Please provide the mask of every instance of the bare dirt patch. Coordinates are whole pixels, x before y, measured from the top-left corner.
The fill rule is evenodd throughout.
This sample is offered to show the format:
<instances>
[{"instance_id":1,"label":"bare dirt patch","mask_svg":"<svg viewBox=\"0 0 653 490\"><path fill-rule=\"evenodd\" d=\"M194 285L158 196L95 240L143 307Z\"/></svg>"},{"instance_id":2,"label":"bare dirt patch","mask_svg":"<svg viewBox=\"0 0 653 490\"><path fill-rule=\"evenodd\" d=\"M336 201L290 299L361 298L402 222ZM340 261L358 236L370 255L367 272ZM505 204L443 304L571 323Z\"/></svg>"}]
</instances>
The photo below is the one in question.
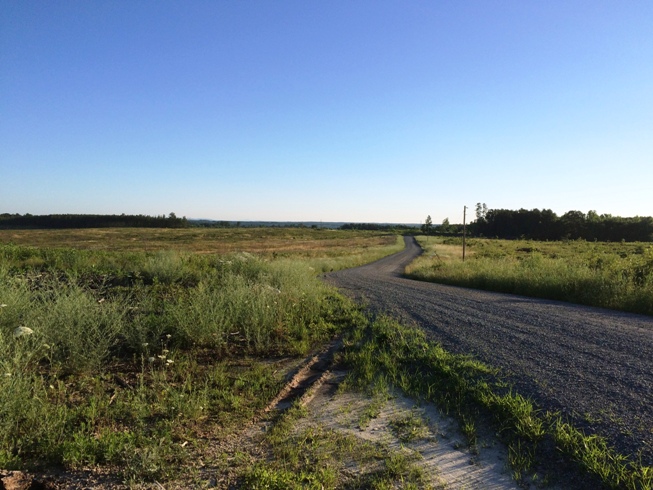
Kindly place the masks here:
<instances>
[{"instance_id":1,"label":"bare dirt patch","mask_svg":"<svg viewBox=\"0 0 653 490\"><path fill-rule=\"evenodd\" d=\"M315 424L385 446L392 452L404 453L423 471L428 482L435 488L460 489L465 488L488 489L520 489L512 477L507 462L507 449L489 434L485 435L476 447L470 448L456 421L444 415L433 404L423 404L397 393L383 401L359 392L339 392L334 386L345 376L345 372L333 372L308 403L309 416L300 423L305 426Z\"/></svg>"}]
</instances>

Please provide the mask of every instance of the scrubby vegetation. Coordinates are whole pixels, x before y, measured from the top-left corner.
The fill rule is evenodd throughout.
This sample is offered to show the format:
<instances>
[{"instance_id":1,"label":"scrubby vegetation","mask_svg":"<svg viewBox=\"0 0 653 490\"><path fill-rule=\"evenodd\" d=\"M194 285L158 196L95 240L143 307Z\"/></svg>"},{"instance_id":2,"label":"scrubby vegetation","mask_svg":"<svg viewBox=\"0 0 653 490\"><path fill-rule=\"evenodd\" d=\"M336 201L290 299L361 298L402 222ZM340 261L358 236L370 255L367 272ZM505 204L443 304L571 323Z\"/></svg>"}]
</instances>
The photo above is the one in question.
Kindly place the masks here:
<instances>
[{"instance_id":1,"label":"scrubby vegetation","mask_svg":"<svg viewBox=\"0 0 653 490\"><path fill-rule=\"evenodd\" d=\"M100 261L107 252L185 252L201 254L226 254L234 252L247 251L267 259L286 258L299 259L337 259L333 266L337 268L354 266L363 256L367 260L374 256L379 257L388 252L388 246L400 250L404 242L394 234L384 232L358 231L345 231L325 229L297 228L268 228L194 228L176 229L154 228L109 228L50 230L0 230L0 244L19 245L39 248L29 253L37 260L52 253L52 249L69 249L93 251L92 255L77 255L76 260L84 260L90 263ZM126 268L130 259L123 256L106 259L122 267L118 262L124 262Z\"/></svg>"},{"instance_id":2,"label":"scrubby vegetation","mask_svg":"<svg viewBox=\"0 0 653 490\"><path fill-rule=\"evenodd\" d=\"M521 240L471 239L467 241L468 260L463 263L460 257L461 240L456 238L423 237L418 239L427 252L407 269L409 277L448 284L572 302L645 314L653 315L653 245L646 243L615 243L587 242L583 240L548 242Z\"/></svg>"},{"instance_id":3,"label":"scrubby vegetation","mask_svg":"<svg viewBox=\"0 0 653 490\"><path fill-rule=\"evenodd\" d=\"M125 481L149 481L168 478L180 467L193 468L192 452L203 444L202 434L219 432L224 437L251 418L278 392L286 359L303 355L341 330L343 323L342 303L333 296L333 291L316 278L322 263L332 268L352 264L352 258L335 248L313 246L308 259L264 256L243 252L220 255L169 251L149 252L116 252L2 245L0 249L0 468L19 469L58 465L73 469L98 465L116 467ZM351 250L354 263L396 251L399 242L394 235L382 245L369 233L367 244Z\"/></svg>"},{"instance_id":4,"label":"scrubby vegetation","mask_svg":"<svg viewBox=\"0 0 653 490\"><path fill-rule=\"evenodd\" d=\"M141 250L134 250L131 238L124 238L120 251L0 245L0 469L31 469L55 465L70 469L105 467L128 483L169 480L197 470L210 440L226 439L254 417L278 392L289 363L335 335L346 333L343 362L353 370L347 386L374 390L385 384L438 404L458 417L472 447L477 425L489 417L510 445L514 472L528 474L544 440L554 440L558 449L613 488L651 488L651 470L612 452L599 438L587 438L555 414L541 414L527 401L496 380L496 371L469 358L454 356L427 342L422 334L387 319L371 320L315 277L319 272L359 264L400 249L401 237L338 231L296 230L267 236L267 250L253 254L242 250L261 243L248 235L221 240L242 251L220 254L162 250L158 241L141 241ZM406 488L423 487L422 477L412 463L368 445L326 432L293 432L283 429L302 412L298 407L282 417L266 437L278 462L272 464L212 456L215 469L237 467L242 484L255 488L338 487L342 482L342 461L351 458L383 459L383 463L376 471L353 480L358 486L385 488L402 481ZM200 246L187 238L177 241L188 249L204 248L219 235L205 235ZM298 244L302 232L327 237L321 245ZM476 255L482 255L480 246L473 246Z\"/></svg>"}]
</instances>

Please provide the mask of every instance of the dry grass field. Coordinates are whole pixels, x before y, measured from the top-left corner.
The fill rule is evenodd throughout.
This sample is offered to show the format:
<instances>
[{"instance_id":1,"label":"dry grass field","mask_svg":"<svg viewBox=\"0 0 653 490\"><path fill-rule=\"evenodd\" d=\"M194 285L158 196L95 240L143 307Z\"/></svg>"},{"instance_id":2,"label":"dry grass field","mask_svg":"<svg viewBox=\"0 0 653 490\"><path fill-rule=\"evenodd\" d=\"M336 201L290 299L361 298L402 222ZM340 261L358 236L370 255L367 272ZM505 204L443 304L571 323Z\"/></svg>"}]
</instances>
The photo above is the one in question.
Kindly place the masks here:
<instances>
[{"instance_id":1,"label":"dry grass field","mask_svg":"<svg viewBox=\"0 0 653 490\"><path fill-rule=\"evenodd\" d=\"M388 245L396 243L396 236L387 234L383 235L378 232L303 228L193 228L177 229L155 228L97 228L93 229L30 230L0 230L0 244L12 244L26 246L79 249L105 251L151 251L170 250L197 253L227 253L244 251L260 254L277 254L307 257L322 256L337 256L352 250Z\"/></svg>"}]
</instances>

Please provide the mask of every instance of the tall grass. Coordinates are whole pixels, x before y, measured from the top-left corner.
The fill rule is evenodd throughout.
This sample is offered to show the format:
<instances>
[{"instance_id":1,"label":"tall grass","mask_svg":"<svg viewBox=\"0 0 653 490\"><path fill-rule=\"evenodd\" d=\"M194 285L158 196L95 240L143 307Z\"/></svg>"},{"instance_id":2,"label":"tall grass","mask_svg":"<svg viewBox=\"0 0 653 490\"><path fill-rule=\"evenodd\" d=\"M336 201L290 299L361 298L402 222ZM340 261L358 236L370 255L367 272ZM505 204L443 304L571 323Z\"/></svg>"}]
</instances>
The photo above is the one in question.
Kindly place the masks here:
<instances>
[{"instance_id":1,"label":"tall grass","mask_svg":"<svg viewBox=\"0 0 653 490\"><path fill-rule=\"evenodd\" d=\"M408 276L418 279L460 286L559 300L644 314L653 315L653 246L646 244L601 244L582 242L539 243L535 242L495 240L473 240L470 244L470 258L464 262L453 258L444 261L438 253L440 247L446 248L448 244L421 241L427 247L427 253L408 268Z\"/></svg>"},{"instance_id":2,"label":"tall grass","mask_svg":"<svg viewBox=\"0 0 653 490\"><path fill-rule=\"evenodd\" d=\"M281 353L300 354L336 329L328 320L326 288L304 264L273 264L247 254L200 258L168 253L141 256L115 275L97 273L87 254L56 252L9 271L6 261L0 269L0 378L0 467L23 467L31 461L52 461L72 466L116 460L114 455L156 450L167 453L175 447L163 424L158 430L168 449L151 446L145 434L156 429L128 430L122 440L111 435L111 428L126 416L136 421L151 417L157 392L175 393L173 380L183 374L177 364L195 349L210 349L217 358L227 359L246 354L269 356ZM224 396L244 408L243 396L233 387L207 396L205 388L212 383L203 375L180 384L189 386L184 403L175 403L178 412L161 414L163 420L175 420L181 406L187 407L192 393L200 393L206 410L219 405L206 399ZM111 374L126 367L123 396L131 399L129 410L119 396L109 409L109 397L104 390L117 391ZM15 248L9 252L14 256L35 257ZM133 379L136 369L145 369L141 382ZM169 377L164 385L156 376L167 373ZM102 416L88 414L101 407ZM100 383L102 391L86 386ZM140 409L149 415L133 414Z\"/></svg>"},{"instance_id":3,"label":"tall grass","mask_svg":"<svg viewBox=\"0 0 653 490\"><path fill-rule=\"evenodd\" d=\"M194 440L198 423L220 426L222 432L250 417L276 394L282 374L269 365L277 356L301 356L342 328L343 307L306 259L270 259L244 252L221 255L203 255L170 251L114 253L64 249L42 249L9 245L0 248L0 468L25 468L35 464L62 464L71 468L101 464L118 464L125 478L137 480L163 478L191 454L179 446L179 439ZM393 246L350 251L359 260L393 252ZM353 259L345 254L329 258L342 267Z\"/></svg>"}]
</instances>

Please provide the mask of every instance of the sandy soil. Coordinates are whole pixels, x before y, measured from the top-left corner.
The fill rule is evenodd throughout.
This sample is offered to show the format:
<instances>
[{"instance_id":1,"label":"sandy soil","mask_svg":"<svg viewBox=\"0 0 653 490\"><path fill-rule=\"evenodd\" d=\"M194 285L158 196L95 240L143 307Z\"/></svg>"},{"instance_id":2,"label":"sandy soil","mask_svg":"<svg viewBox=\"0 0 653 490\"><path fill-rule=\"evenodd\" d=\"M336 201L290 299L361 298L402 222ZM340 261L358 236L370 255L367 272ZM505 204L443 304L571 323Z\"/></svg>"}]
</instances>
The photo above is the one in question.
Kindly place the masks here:
<instances>
[{"instance_id":1,"label":"sandy soil","mask_svg":"<svg viewBox=\"0 0 653 490\"><path fill-rule=\"evenodd\" d=\"M445 416L432 404L422 404L396 393L381 406L378 415L362 426L360 422L362 415L374 400L364 394L352 392L338 393L332 385L345 375L341 372L329 373L328 380L320 387L308 403L309 415L303 424L316 424L366 440L385 445L392 451L404 452L415 456L416 464L423 469L433 487L447 489L516 489L520 488L513 479L507 461L507 449L488 433L483 434L476 448L469 448L455 420ZM422 419L425 430L411 441L401 442L393 428L393 422L407 417L416 417Z\"/></svg>"}]
</instances>

